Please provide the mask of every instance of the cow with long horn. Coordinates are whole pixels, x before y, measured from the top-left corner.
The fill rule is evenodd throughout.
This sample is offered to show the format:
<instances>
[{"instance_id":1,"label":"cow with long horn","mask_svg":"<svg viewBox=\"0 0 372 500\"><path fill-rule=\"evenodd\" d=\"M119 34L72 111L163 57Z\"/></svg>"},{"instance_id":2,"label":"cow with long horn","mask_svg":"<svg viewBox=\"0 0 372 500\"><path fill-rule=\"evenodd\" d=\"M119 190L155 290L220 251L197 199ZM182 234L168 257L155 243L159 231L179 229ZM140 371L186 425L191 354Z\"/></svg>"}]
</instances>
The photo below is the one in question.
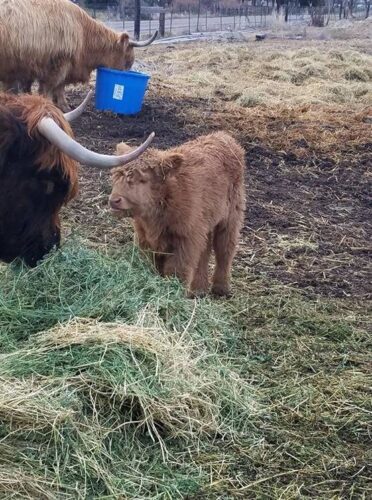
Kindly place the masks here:
<instances>
[{"instance_id":1,"label":"cow with long horn","mask_svg":"<svg viewBox=\"0 0 372 500\"><path fill-rule=\"evenodd\" d=\"M48 100L40 96L28 95L18 96L11 94L0 94L0 260L10 262L20 256L28 265L33 266L53 247L60 244L60 225L59 214L61 207L77 194L77 161L89 166L104 168L111 168L134 160L146 150L153 138L153 134L137 149L121 156L99 154L86 149L75 140L68 122L80 116L89 97L75 110L65 115Z\"/></svg>"},{"instance_id":2,"label":"cow with long horn","mask_svg":"<svg viewBox=\"0 0 372 500\"><path fill-rule=\"evenodd\" d=\"M157 32L147 41L132 41L126 32L120 34L110 29L103 24L93 19L82 9L68 0L0 0L0 80L7 89L15 89L20 86L25 92L30 92L33 81L39 80L39 92L52 99L64 111L69 110L64 91L65 85L88 82L92 71L100 66L126 71L132 67L134 60L134 48L147 46L153 42L157 35Z\"/></svg>"}]
</instances>

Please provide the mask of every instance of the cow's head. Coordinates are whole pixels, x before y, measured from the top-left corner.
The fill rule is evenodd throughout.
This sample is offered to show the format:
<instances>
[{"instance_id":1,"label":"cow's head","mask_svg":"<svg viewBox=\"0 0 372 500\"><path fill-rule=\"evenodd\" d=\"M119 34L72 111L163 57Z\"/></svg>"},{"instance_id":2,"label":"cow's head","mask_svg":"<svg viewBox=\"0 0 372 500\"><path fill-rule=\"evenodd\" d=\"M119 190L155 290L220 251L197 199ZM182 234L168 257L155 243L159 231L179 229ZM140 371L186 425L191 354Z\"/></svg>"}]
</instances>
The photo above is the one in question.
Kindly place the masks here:
<instances>
[{"instance_id":1,"label":"cow's head","mask_svg":"<svg viewBox=\"0 0 372 500\"><path fill-rule=\"evenodd\" d=\"M179 181L175 175L182 164L184 158L182 154L172 151L163 151L155 149L150 149L141 158L130 166L123 166L113 169L112 174L112 180L113 186L109 201L112 212L119 216L142 216L153 213L163 208L169 200L168 199L174 189L170 189L174 183ZM120 155L130 152L132 148L123 142L117 145L117 154Z\"/></svg>"},{"instance_id":2,"label":"cow's head","mask_svg":"<svg viewBox=\"0 0 372 500\"><path fill-rule=\"evenodd\" d=\"M72 132L68 122L81 114L87 100L78 109L64 115L50 102L42 97L29 95L15 96L8 94L0 94L0 260L10 262L20 256L28 265L33 266L53 247L60 244L60 229L59 212L63 204L68 202L77 193L77 161L91 166L112 168L122 163L117 156L103 155L89 151L72 138ZM131 161L144 151L152 140L152 134L149 139L135 151L125 155L125 162Z\"/></svg>"},{"instance_id":3,"label":"cow's head","mask_svg":"<svg viewBox=\"0 0 372 500\"><path fill-rule=\"evenodd\" d=\"M135 58L134 52L134 48L139 47L145 47L149 45L157 38L158 32L156 32L148 39L144 41L135 41L130 39L128 33L125 32L117 36L116 49L112 54L112 61L107 61L106 66L116 69L121 70L130 70L133 65Z\"/></svg>"}]
</instances>

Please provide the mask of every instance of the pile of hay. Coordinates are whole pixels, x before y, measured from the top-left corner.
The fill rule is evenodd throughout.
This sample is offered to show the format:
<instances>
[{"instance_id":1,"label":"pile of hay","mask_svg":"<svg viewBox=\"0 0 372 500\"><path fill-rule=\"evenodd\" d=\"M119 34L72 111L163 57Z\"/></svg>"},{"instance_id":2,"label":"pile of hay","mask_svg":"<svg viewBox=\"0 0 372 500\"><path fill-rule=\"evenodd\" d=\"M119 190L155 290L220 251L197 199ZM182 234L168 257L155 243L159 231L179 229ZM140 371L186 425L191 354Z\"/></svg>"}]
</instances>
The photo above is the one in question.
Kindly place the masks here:
<instances>
[{"instance_id":1,"label":"pile of hay","mask_svg":"<svg viewBox=\"0 0 372 500\"><path fill-rule=\"evenodd\" d=\"M177 280L161 280L129 246L114 256L71 243L47 259L36 270L13 267L0 267L0 498L177 498L249 496L285 497L289 490L297 495L312 496L321 482L324 495L340 494L348 488L363 496L369 487L364 469L367 462L370 402L368 395L368 335L363 326L365 318L361 309L353 315L343 303L305 299L285 286L236 271L235 282L242 288L233 301L187 300Z\"/></svg>"},{"instance_id":2,"label":"pile of hay","mask_svg":"<svg viewBox=\"0 0 372 500\"><path fill-rule=\"evenodd\" d=\"M259 413L254 390L236 372L223 354L224 336L232 326L224 317L224 306L207 301L188 301L183 298L184 291L176 280L160 280L129 246L121 256L106 256L92 250L70 246L49 258L34 270L4 268L0 269L0 345L0 496L17 493L27 497L54 498L59 495L79 497L113 495L144 497L183 494L199 482L201 473L191 458L216 438L234 440L251 429L251 417Z\"/></svg>"},{"instance_id":3,"label":"pile of hay","mask_svg":"<svg viewBox=\"0 0 372 500\"><path fill-rule=\"evenodd\" d=\"M214 48L212 53L208 45L189 46L181 47L174 51L167 51L166 57L161 49L147 55L148 64L152 66L156 81L164 81L176 91L194 97L211 98L216 97L233 102L243 107L314 104L346 104L360 107L370 103L372 98L372 57L366 53L341 46L339 49L327 48L318 43L306 48L289 48L280 46L246 44L224 44Z\"/></svg>"}]
</instances>

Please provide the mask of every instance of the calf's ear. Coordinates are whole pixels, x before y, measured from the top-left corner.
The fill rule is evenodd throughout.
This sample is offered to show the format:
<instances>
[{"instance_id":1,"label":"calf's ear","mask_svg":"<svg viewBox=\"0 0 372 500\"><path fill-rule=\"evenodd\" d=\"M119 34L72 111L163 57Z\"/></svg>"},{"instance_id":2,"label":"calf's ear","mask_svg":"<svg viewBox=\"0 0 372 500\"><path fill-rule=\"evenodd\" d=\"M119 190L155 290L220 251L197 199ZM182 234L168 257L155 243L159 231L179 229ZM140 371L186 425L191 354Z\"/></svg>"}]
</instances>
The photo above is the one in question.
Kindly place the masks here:
<instances>
[{"instance_id":1,"label":"calf's ear","mask_svg":"<svg viewBox=\"0 0 372 500\"><path fill-rule=\"evenodd\" d=\"M175 172L182 164L184 159L183 155L179 153L175 153L171 152L173 153L167 153L162 160L161 165L162 171L165 173L171 172Z\"/></svg>"},{"instance_id":2,"label":"calf's ear","mask_svg":"<svg viewBox=\"0 0 372 500\"><path fill-rule=\"evenodd\" d=\"M116 145L116 155L122 155L130 152L133 148L125 143L123 142Z\"/></svg>"}]
</instances>

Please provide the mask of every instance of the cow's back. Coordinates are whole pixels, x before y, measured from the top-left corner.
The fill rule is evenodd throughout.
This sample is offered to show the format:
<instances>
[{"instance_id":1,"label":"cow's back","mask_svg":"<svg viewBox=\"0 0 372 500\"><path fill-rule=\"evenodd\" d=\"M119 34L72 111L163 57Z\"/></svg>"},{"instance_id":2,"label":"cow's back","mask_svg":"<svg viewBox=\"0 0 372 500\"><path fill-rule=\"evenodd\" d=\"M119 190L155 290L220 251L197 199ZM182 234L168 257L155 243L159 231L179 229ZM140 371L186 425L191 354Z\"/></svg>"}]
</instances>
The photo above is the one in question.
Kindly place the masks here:
<instances>
[{"instance_id":1,"label":"cow's back","mask_svg":"<svg viewBox=\"0 0 372 500\"><path fill-rule=\"evenodd\" d=\"M9 77L9 73L20 71L31 76L38 73L41 67L59 63L67 59L72 59L81 51L82 43L82 34L81 25L86 15L81 9L68 0L1 0L0 5L0 80Z\"/></svg>"}]
</instances>

